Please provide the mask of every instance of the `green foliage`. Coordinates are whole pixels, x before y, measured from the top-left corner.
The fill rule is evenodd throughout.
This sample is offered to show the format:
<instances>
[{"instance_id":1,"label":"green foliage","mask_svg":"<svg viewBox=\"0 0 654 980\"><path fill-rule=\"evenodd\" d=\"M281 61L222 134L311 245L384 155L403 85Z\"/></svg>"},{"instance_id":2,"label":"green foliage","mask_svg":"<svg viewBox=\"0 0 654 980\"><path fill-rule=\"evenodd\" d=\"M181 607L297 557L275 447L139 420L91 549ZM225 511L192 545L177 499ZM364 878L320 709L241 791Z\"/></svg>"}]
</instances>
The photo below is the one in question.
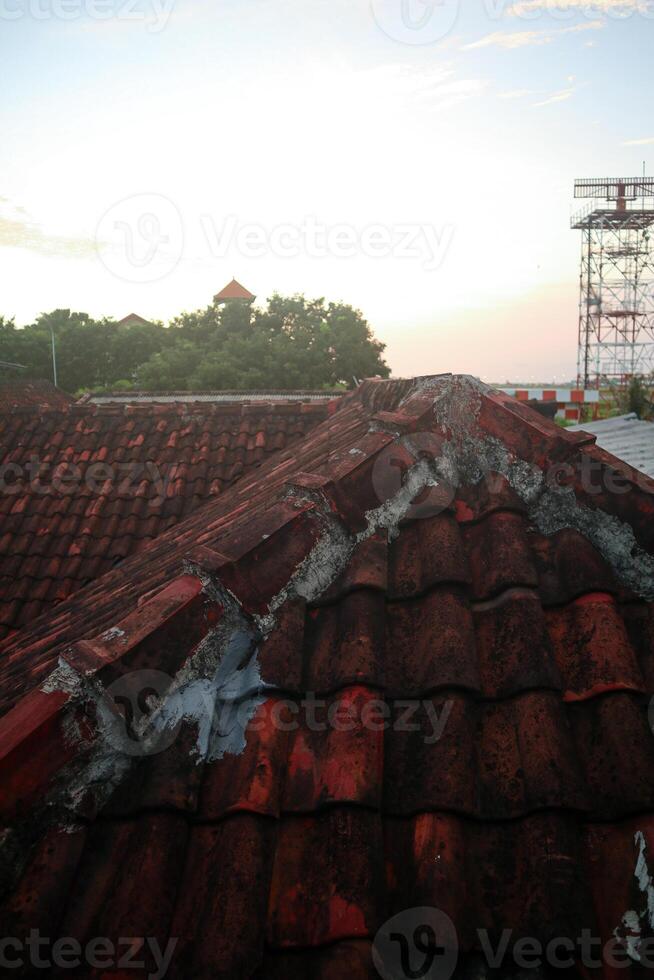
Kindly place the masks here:
<instances>
[{"instance_id":1,"label":"green foliage","mask_svg":"<svg viewBox=\"0 0 654 980\"><path fill-rule=\"evenodd\" d=\"M384 345L375 340L369 325L360 312L344 304L325 303L324 299L308 300L303 296L284 297L274 294L265 309L253 310L245 304L232 304L181 314L166 328L154 323L120 326L108 320L92 320L87 314L61 310L39 316L35 323L20 330L13 322L0 317L0 359L27 365L22 377L52 379L51 328L55 334L59 386L66 390L140 387L151 390L200 390L204 389L303 388L319 389L353 386L354 380L378 375L386 378L390 372L383 358Z\"/></svg>"},{"instance_id":2,"label":"green foliage","mask_svg":"<svg viewBox=\"0 0 654 980\"><path fill-rule=\"evenodd\" d=\"M157 324L141 324L120 327L107 319L94 320L86 314L62 310L56 310L38 317L35 323L19 330L12 321L0 320L0 359L20 363L26 367L19 377L31 379L53 379L51 337L54 332L59 387L71 393L85 388L108 387L123 378L133 381L136 368L163 348L168 340L168 332Z\"/></svg>"},{"instance_id":3,"label":"green foliage","mask_svg":"<svg viewBox=\"0 0 654 980\"><path fill-rule=\"evenodd\" d=\"M191 389L314 388L352 387L354 380L377 375L388 377L389 370L382 357L384 345L375 340L368 324L359 311L343 304L325 303L324 299L308 300L303 296L283 297L275 293L265 309L252 311L245 305L230 304L218 309L214 307L178 318L172 325L179 340L175 343L174 351L182 339L192 339L202 348L202 355L186 382ZM168 361L164 357L143 366L138 375L149 388L173 388L173 378L166 375Z\"/></svg>"},{"instance_id":4,"label":"green foliage","mask_svg":"<svg viewBox=\"0 0 654 980\"><path fill-rule=\"evenodd\" d=\"M648 418L651 412L651 388L643 377L637 375L631 378L627 389L620 398L620 408L623 413L634 412L640 419L644 419Z\"/></svg>"}]
</instances>

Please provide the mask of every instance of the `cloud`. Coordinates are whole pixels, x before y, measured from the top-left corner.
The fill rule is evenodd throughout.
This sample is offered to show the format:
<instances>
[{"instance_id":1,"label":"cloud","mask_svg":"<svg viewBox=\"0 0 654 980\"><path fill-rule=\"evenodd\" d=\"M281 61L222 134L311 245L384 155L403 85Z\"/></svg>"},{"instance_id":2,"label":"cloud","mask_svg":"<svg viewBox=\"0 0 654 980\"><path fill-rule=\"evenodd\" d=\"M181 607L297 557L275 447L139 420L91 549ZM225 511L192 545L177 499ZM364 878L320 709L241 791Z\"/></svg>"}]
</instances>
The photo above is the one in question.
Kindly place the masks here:
<instances>
[{"instance_id":1,"label":"cloud","mask_svg":"<svg viewBox=\"0 0 654 980\"><path fill-rule=\"evenodd\" d=\"M462 46L461 50L471 50L494 46L510 49L534 45L543 45L551 42L554 38L545 31L529 31L509 33L499 31L490 34L474 42Z\"/></svg>"},{"instance_id":2,"label":"cloud","mask_svg":"<svg viewBox=\"0 0 654 980\"><path fill-rule=\"evenodd\" d=\"M636 146L649 145L654 144L654 136L652 137L648 137L636 139L629 140L622 143L622 146L628 147L631 146Z\"/></svg>"},{"instance_id":3,"label":"cloud","mask_svg":"<svg viewBox=\"0 0 654 980\"><path fill-rule=\"evenodd\" d=\"M551 43L558 37L562 35L578 33L593 30L600 30L604 28L605 21L597 19L568 27L552 30L535 30L515 32L508 32L496 31L476 41L464 45L461 50L470 50L493 46L508 49L514 49L529 46L538 46Z\"/></svg>"},{"instance_id":4,"label":"cloud","mask_svg":"<svg viewBox=\"0 0 654 980\"><path fill-rule=\"evenodd\" d=\"M483 94L488 84L486 80L474 78L457 78L454 69L448 64L418 68L404 64L395 63L364 70L355 75L357 85L369 91L371 96L378 100L381 96L389 100L400 100L407 105L413 102L428 103L432 108L443 109L448 108L461 102ZM348 82L348 89L351 99L352 87Z\"/></svg>"},{"instance_id":5,"label":"cloud","mask_svg":"<svg viewBox=\"0 0 654 980\"><path fill-rule=\"evenodd\" d=\"M533 104L533 108L540 108L566 101L571 98L576 90L575 86L558 91L547 98L539 102Z\"/></svg>"},{"instance_id":6,"label":"cloud","mask_svg":"<svg viewBox=\"0 0 654 980\"><path fill-rule=\"evenodd\" d=\"M80 258L87 258L95 254L95 242L89 239L50 234L44 231L29 215L24 208L13 204L7 198L0 198L0 247L23 248L27 250L51 257Z\"/></svg>"},{"instance_id":7,"label":"cloud","mask_svg":"<svg viewBox=\"0 0 654 980\"><path fill-rule=\"evenodd\" d=\"M508 9L508 15L526 18L531 14L544 13L550 13L554 16L567 12L574 13L585 12L623 18L635 13L642 13L647 14L649 10L648 0L519 0Z\"/></svg>"},{"instance_id":8,"label":"cloud","mask_svg":"<svg viewBox=\"0 0 654 980\"><path fill-rule=\"evenodd\" d=\"M514 89L498 93L498 98L509 100L522 98L534 94L532 89Z\"/></svg>"}]
</instances>

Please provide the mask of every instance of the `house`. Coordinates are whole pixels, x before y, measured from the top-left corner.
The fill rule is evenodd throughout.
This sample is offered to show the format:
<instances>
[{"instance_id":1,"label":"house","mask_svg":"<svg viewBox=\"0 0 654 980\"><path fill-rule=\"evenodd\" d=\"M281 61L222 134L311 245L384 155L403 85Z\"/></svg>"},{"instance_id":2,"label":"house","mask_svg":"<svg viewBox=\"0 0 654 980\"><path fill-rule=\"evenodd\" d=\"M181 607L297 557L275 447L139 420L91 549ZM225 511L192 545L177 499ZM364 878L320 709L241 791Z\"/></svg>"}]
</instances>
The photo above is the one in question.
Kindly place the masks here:
<instances>
[{"instance_id":1,"label":"house","mask_svg":"<svg viewBox=\"0 0 654 980\"><path fill-rule=\"evenodd\" d=\"M493 976L516 976L517 939L564 943L579 966L581 936L597 940L603 978L615 975L601 950L618 949L636 977L644 939L651 937L651 857L654 844L654 743L646 709L654 685L654 481L626 467L616 487L616 462L586 433L569 433L509 397L467 377L440 376L400 381L368 381L338 401L307 432L157 534L150 543L6 640L0 658L0 811L4 897L0 912L7 937L65 937L86 951L97 936L115 950L128 935L153 973L158 949L172 953L168 977L348 980L401 975L395 957L421 933L423 952L442 955L465 976L490 976L482 939L493 945L509 930L506 959ZM138 439L138 423L124 439Z\"/></svg>"},{"instance_id":2,"label":"house","mask_svg":"<svg viewBox=\"0 0 654 980\"><path fill-rule=\"evenodd\" d=\"M217 305L224 305L230 303L249 305L253 303L256 298L255 294L253 294L233 278L225 287L214 296L214 303Z\"/></svg>"},{"instance_id":3,"label":"house","mask_svg":"<svg viewBox=\"0 0 654 980\"><path fill-rule=\"evenodd\" d=\"M571 431L584 431L595 435L598 446L635 469L654 478L654 423L639 419L634 412L619 416L569 427Z\"/></svg>"},{"instance_id":4,"label":"house","mask_svg":"<svg viewBox=\"0 0 654 980\"><path fill-rule=\"evenodd\" d=\"M116 322L116 326L121 327L146 326L153 326L152 322L135 313L131 313Z\"/></svg>"}]
</instances>

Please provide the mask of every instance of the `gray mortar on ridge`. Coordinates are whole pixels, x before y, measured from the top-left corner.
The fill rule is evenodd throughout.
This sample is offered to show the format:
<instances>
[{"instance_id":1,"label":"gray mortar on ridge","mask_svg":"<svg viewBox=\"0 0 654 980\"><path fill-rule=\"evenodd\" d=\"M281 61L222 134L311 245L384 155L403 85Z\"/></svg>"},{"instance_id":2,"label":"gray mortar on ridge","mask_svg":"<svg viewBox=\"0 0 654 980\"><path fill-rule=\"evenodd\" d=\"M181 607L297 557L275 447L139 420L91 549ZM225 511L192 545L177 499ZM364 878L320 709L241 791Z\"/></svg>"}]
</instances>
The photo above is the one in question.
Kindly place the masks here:
<instances>
[{"instance_id":1,"label":"gray mortar on ridge","mask_svg":"<svg viewBox=\"0 0 654 980\"><path fill-rule=\"evenodd\" d=\"M437 485L432 460L420 459L407 473L404 483L391 499L366 513L367 528L354 536L337 520L319 493L306 494L320 505L312 514L323 533L307 557L298 566L285 587L270 602L268 615L247 617L236 598L213 577L189 562L184 569L200 576L205 594L222 604L225 613L219 624L206 636L194 654L176 674L163 699L143 721L150 734L136 728L136 735L144 735L144 756L159 737L184 723L197 724L197 737L190 757L197 763L221 758L226 754L239 754L245 749L247 724L264 700L268 686L262 681L258 657L258 643L275 625L275 614L287 600L298 596L310 602L324 592L343 571L357 545L385 527L392 536L418 493L426 486ZM91 793L96 807L101 808L141 758L126 754L107 737L100 737L73 762L64 767L46 804L62 821L62 812L69 822ZM100 721L116 719L102 684L94 677L83 677L63 658L41 687L45 691L65 690L79 703L94 701ZM73 722L69 734L76 736Z\"/></svg>"},{"instance_id":2,"label":"gray mortar on ridge","mask_svg":"<svg viewBox=\"0 0 654 980\"><path fill-rule=\"evenodd\" d=\"M410 509L414 499L426 486L436 486L439 482L431 460L420 459L407 472L404 482L396 494L377 508L365 512L366 527L356 534L350 534L339 519L332 513L326 500L322 497L321 510L313 516L321 522L324 532L307 556L296 568L288 582L270 601L268 614L254 617L262 634L267 634L276 626L275 613L288 601L294 598L301 598L308 602L315 600L328 588L345 569L355 548L382 528L388 529L390 539L397 534L399 524ZM310 491L303 495L314 502L320 499L321 495ZM294 496L301 498L304 492L300 489L293 488L292 492Z\"/></svg>"},{"instance_id":3,"label":"gray mortar on ridge","mask_svg":"<svg viewBox=\"0 0 654 980\"><path fill-rule=\"evenodd\" d=\"M654 558L637 543L631 526L612 515L579 502L572 489L549 484L540 468L513 455L498 439L482 434L478 424L481 393L493 391L481 382L469 377L458 377L450 379L424 379L422 390L435 391L434 410L437 423L452 432L452 440L444 444L442 456L434 461L436 472L450 480L452 486L476 485L491 472L501 473L527 507L529 519L544 536L551 536L566 527L576 530L589 540L609 564L620 581L647 601L654 601Z\"/></svg>"},{"instance_id":4,"label":"gray mortar on ridge","mask_svg":"<svg viewBox=\"0 0 654 980\"><path fill-rule=\"evenodd\" d=\"M266 685L262 682L257 654L261 636L252 620L246 616L233 596L219 584L205 575L204 592L222 603L224 615L220 623L202 641L193 655L175 675L165 695L149 714L143 716L141 726L134 725L135 734L142 737L142 754L130 755L108 735L117 718L102 683L94 676L84 677L62 658L41 688L47 692L63 690L71 695L73 704L94 703L102 734L87 748L76 729L72 713L67 713L65 724L66 737L75 740L81 749L80 756L62 769L46 802L43 819L49 823L48 813L61 825L75 815L91 794L96 808L101 808L142 758L158 750L158 743L185 723L196 726L196 736L190 757L197 763L222 757L225 753L240 753L245 748L245 727L262 702Z\"/></svg>"}]
</instances>

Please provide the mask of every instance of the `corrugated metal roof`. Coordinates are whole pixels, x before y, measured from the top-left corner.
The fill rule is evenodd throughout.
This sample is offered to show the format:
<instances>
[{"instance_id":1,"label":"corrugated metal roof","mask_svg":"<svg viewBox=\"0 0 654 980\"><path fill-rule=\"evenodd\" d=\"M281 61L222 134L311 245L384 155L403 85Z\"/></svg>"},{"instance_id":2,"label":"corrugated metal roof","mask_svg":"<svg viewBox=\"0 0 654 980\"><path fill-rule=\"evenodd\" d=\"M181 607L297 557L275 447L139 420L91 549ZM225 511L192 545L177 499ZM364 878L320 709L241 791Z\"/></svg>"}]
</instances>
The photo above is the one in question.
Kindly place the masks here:
<instances>
[{"instance_id":1,"label":"corrugated metal roof","mask_svg":"<svg viewBox=\"0 0 654 980\"><path fill-rule=\"evenodd\" d=\"M635 413L631 413L613 418L572 426L569 431L582 430L596 435L598 446L640 471L654 477L654 423L639 420Z\"/></svg>"},{"instance_id":2,"label":"corrugated metal roof","mask_svg":"<svg viewBox=\"0 0 654 980\"><path fill-rule=\"evenodd\" d=\"M181 403L200 402L219 403L266 402L281 402L298 401L305 402L324 401L340 396L344 392L316 391L271 391L219 391L197 392L144 392L136 391L114 392L87 396L83 399L94 404L121 403Z\"/></svg>"}]
</instances>

